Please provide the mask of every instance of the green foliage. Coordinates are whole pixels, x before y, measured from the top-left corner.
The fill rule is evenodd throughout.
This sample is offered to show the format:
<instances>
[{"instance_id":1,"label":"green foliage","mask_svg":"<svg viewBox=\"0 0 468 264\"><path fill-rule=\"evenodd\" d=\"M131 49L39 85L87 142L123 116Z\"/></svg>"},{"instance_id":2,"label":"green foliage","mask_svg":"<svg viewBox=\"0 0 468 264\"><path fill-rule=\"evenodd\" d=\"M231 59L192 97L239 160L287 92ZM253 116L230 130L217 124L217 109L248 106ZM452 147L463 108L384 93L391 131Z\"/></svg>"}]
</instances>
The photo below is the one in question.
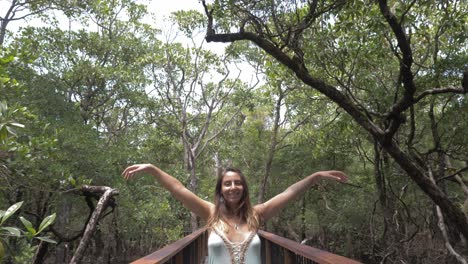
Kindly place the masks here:
<instances>
[{"instance_id":1,"label":"green foliage","mask_svg":"<svg viewBox=\"0 0 468 264\"><path fill-rule=\"evenodd\" d=\"M7 103L3 97L1 102L0 100L0 143L5 144L7 138L11 136L17 136L15 128L24 128L24 125L15 121L15 119L19 112L25 109L15 108L9 108ZM2 50L2 52L0 55L0 92L6 91L13 88L18 85L17 81L9 76L7 68L9 64L13 63L15 59L15 52L8 52L8 50Z\"/></svg>"},{"instance_id":2,"label":"green foliage","mask_svg":"<svg viewBox=\"0 0 468 264\"><path fill-rule=\"evenodd\" d=\"M25 218L21 216L19 218L23 224L26 229L26 232L19 229L15 227L2 227L1 225L10 217L17 211L18 211L23 204L23 202L19 202L9 207L6 211L1 211L0 214L1 218L0 225L0 230L6 231L8 233L0 233L0 235L5 236L12 236L19 237L23 235L29 238L35 238L46 241L52 243L56 243L56 242L46 237L37 237L38 234L42 232L46 228L54 223L56 217L55 213L51 215L44 218L39 226L38 230L35 229L30 221Z\"/></svg>"},{"instance_id":3,"label":"green foliage","mask_svg":"<svg viewBox=\"0 0 468 264\"><path fill-rule=\"evenodd\" d=\"M14 128L24 128L24 125L11 120L11 116L13 116L17 110L11 111L9 111L8 107L6 103L7 102L0 102L0 142L5 143L5 140L10 136L16 136L16 132L15 132Z\"/></svg>"},{"instance_id":4,"label":"green foliage","mask_svg":"<svg viewBox=\"0 0 468 264\"><path fill-rule=\"evenodd\" d=\"M178 26L180 31L182 31L187 37L191 38L204 31L205 31L206 21L204 14L198 12L193 10L189 11L177 11L172 14L171 18Z\"/></svg>"},{"instance_id":5,"label":"green foliage","mask_svg":"<svg viewBox=\"0 0 468 264\"><path fill-rule=\"evenodd\" d=\"M293 230L300 239L307 238L315 246L371 263L380 263L393 245L417 245L419 237L429 233L435 245L442 245L434 224L433 205L418 188L385 153L381 153L385 188L380 189L377 183L374 141L343 110L326 97L297 80L293 73L251 42L237 41L228 46L222 56L210 50L211 45L198 40L206 31L206 16L196 11L176 11L170 18L179 30L162 34L184 35L189 42L180 43L178 39L161 41L160 31L144 22L148 13L146 6L130 0L113 1L57 1L53 5L69 19L72 27L60 27L50 12L42 15L47 27L26 26L13 35L0 55L0 205L23 200L0 214L1 235L9 239L0 242L0 260L6 248L18 263L30 263L39 241L53 242L44 233L51 224L71 235L82 229L90 210L88 202L70 192L84 184L106 185L118 189L121 194L114 200L116 207L100 220L99 230L93 239L109 241L104 253L88 249L91 262L107 254L115 258L100 262L129 262L182 237L190 228L188 212L150 177L144 176L135 181L125 182L119 175L128 164L147 162L156 164L188 186L190 180L186 161L198 138L203 137L198 146L207 146L196 154L196 170L199 183L197 194L207 200L212 199L216 165L240 167L247 176L253 203L261 187L275 126L275 106L281 96L277 141L266 197L272 197L312 172L323 169L342 169L348 174L353 185L321 184L287 207L278 218L267 224L270 231L287 236ZM308 15L308 5L304 2L274 1L214 1L215 32L219 33L243 29L251 32L258 29L271 38L272 44L292 57L301 49L305 67L312 76L334 86L357 105L377 126L388 126L387 116L373 114L388 111L401 96L399 50L388 25L375 1L317 1L317 18L311 20L295 44L287 32ZM411 36L414 60L413 70L418 93L437 87L458 87L461 74L467 68L466 37L466 4L462 1L388 1L391 8ZM450 174L467 165L468 142L466 138L468 107L466 95L437 95L424 98L405 117L406 121L393 140L416 152L430 167L437 168L437 152L446 153L452 165L445 171ZM467 204L458 185L445 181L444 188L450 198L460 206ZM419 254L398 248L389 257L406 254L421 257L421 261L430 262L429 251L446 252L442 246L434 250L423 247ZM252 88L235 76L238 68L246 72L252 68L257 72L252 78L260 80L260 85ZM51 5L51 1L33 1L32 10ZM31 215L11 218L20 207ZM49 250L51 255L64 249L64 242ZM390 210L392 223L385 220L386 210ZM256 24L249 21L249 12L257 17ZM433 131L439 132L439 142L435 144ZM400 262L412 263L409 255ZM431 110L434 115L434 125L428 114ZM388 234L392 229L398 234L393 237ZM378 201L385 196L387 204ZM216 106L210 113L208 105Z\"/></svg>"},{"instance_id":6,"label":"green foliage","mask_svg":"<svg viewBox=\"0 0 468 264\"><path fill-rule=\"evenodd\" d=\"M18 202L11 206L5 211L1 211L0 214L1 219L0 224L1 225L12 215L20 208L23 203L24 202Z\"/></svg>"},{"instance_id":7,"label":"green foliage","mask_svg":"<svg viewBox=\"0 0 468 264\"><path fill-rule=\"evenodd\" d=\"M0 263L6 254L4 247L4 241L9 241L5 239L9 237L26 238L29 242L29 247L27 244L23 249L22 255L14 255L15 259L20 263L26 262L25 259L31 259L32 256L37 247L32 245L31 239L36 239L50 243L58 243L48 237L43 237L37 236L48 227L53 224L56 217L55 213L51 215L44 218L39 227L38 230L35 229L30 221L25 218L21 216L19 218L23 224L26 229L26 232L16 227L8 226L1 226L17 211L18 211L23 204L23 202L18 202L9 207L6 211L0 211Z\"/></svg>"}]
</instances>

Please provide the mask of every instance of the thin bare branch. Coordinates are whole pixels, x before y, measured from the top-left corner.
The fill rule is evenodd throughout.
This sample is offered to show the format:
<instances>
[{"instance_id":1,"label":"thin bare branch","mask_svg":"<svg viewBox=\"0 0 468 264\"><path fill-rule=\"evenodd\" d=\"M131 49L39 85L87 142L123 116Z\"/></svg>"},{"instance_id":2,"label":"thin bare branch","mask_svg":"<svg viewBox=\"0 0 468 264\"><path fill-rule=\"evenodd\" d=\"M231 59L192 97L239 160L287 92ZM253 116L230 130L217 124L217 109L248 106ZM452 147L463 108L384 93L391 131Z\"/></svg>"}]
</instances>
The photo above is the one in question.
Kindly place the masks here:
<instances>
[{"instance_id":1,"label":"thin bare branch","mask_svg":"<svg viewBox=\"0 0 468 264\"><path fill-rule=\"evenodd\" d=\"M446 93L465 94L468 92L468 91L462 88L450 87L446 87L442 88L437 88L426 90L417 96L414 100L415 103L420 101L422 99L429 95L433 95Z\"/></svg>"}]
</instances>

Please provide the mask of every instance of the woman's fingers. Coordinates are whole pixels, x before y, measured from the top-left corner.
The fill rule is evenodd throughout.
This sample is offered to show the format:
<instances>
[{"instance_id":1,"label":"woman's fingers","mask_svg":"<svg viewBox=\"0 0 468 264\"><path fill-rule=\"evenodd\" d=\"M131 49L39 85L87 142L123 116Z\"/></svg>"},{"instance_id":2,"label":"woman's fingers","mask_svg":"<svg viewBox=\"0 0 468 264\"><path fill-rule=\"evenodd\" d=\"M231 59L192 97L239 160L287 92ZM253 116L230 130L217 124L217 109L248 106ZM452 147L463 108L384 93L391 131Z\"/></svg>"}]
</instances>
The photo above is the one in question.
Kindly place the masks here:
<instances>
[{"instance_id":1,"label":"woman's fingers","mask_svg":"<svg viewBox=\"0 0 468 264\"><path fill-rule=\"evenodd\" d=\"M136 173L142 170L142 167L139 165L134 165L127 167L123 172L122 174L125 179L128 180L132 178L135 174Z\"/></svg>"},{"instance_id":2,"label":"woman's fingers","mask_svg":"<svg viewBox=\"0 0 468 264\"><path fill-rule=\"evenodd\" d=\"M347 175L342 172L338 172L338 176L340 181L346 182L347 180Z\"/></svg>"},{"instance_id":3,"label":"woman's fingers","mask_svg":"<svg viewBox=\"0 0 468 264\"><path fill-rule=\"evenodd\" d=\"M348 180L348 179L347 175L342 172L340 172L339 177L341 182L347 182Z\"/></svg>"},{"instance_id":4,"label":"woman's fingers","mask_svg":"<svg viewBox=\"0 0 468 264\"><path fill-rule=\"evenodd\" d=\"M135 164L137 165L132 165L128 167L122 172L122 176L127 180L133 178L137 173L144 172L150 172L151 166L153 165L149 164Z\"/></svg>"},{"instance_id":5,"label":"woman's fingers","mask_svg":"<svg viewBox=\"0 0 468 264\"><path fill-rule=\"evenodd\" d=\"M348 180L348 178L346 174L340 171L330 171L329 173L332 178L338 181L343 182L347 182Z\"/></svg>"}]
</instances>

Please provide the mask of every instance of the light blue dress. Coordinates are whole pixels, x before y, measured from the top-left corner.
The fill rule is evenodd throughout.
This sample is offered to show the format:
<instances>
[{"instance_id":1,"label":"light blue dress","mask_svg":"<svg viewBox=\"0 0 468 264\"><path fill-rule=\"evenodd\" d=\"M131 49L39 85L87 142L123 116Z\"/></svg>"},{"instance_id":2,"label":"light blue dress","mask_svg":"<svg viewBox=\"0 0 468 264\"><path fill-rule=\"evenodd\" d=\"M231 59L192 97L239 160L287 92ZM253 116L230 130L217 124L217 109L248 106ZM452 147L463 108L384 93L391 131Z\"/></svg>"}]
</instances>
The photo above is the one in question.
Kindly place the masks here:
<instances>
[{"instance_id":1,"label":"light blue dress","mask_svg":"<svg viewBox=\"0 0 468 264\"><path fill-rule=\"evenodd\" d=\"M215 228L208 237L208 264L261 264L261 242L259 237L256 232L251 232L249 236L242 242L232 242L227 239L222 232L218 232Z\"/></svg>"}]
</instances>

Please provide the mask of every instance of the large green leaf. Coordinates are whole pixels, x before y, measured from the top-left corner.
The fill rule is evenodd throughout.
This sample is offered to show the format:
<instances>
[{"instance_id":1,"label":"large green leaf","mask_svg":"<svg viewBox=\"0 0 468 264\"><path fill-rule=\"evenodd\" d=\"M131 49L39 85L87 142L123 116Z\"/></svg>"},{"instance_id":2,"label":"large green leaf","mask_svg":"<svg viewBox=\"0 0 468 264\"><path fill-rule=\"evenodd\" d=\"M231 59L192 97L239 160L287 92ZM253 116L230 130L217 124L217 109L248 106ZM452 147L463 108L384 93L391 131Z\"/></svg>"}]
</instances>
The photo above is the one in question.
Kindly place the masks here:
<instances>
[{"instance_id":1,"label":"large green leaf","mask_svg":"<svg viewBox=\"0 0 468 264\"><path fill-rule=\"evenodd\" d=\"M20 219L23 224L26 228L30 234L34 236L37 233L32 224L32 223L25 218L24 217L20 217Z\"/></svg>"},{"instance_id":2,"label":"large green leaf","mask_svg":"<svg viewBox=\"0 0 468 264\"><path fill-rule=\"evenodd\" d=\"M22 128L26 127L22 124L14 122L12 122L8 124L8 125L17 127Z\"/></svg>"},{"instance_id":3,"label":"large green leaf","mask_svg":"<svg viewBox=\"0 0 468 264\"><path fill-rule=\"evenodd\" d=\"M12 215L22 206L23 202L22 201L17 203L16 203L9 207L2 217L0 222L0 226L2 224Z\"/></svg>"},{"instance_id":4,"label":"large green leaf","mask_svg":"<svg viewBox=\"0 0 468 264\"><path fill-rule=\"evenodd\" d=\"M53 223L56 217L56 216L55 212L54 214L50 215L43 219L43 220L40 225L37 233L36 234L36 235L43 231L44 229Z\"/></svg>"},{"instance_id":5,"label":"large green leaf","mask_svg":"<svg viewBox=\"0 0 468 264\"><path fill-rule=\"evenodd\" d=\"M37 239L50 243L57 244L57 243L56 241L51 239L48 237L34 237Z\"/></svg>"},{"instance_id":6,"label":"large green leaf","mask_svg":"<svg viewBox=\"0 0 468 264\"><path fill-rule=\"evenodd\" d=\"M4 230L9 232L12 236L16 236L17 237L21 236L21 230L15 227L1 227L0 230Z\"/></svg>"}]
</instances>

